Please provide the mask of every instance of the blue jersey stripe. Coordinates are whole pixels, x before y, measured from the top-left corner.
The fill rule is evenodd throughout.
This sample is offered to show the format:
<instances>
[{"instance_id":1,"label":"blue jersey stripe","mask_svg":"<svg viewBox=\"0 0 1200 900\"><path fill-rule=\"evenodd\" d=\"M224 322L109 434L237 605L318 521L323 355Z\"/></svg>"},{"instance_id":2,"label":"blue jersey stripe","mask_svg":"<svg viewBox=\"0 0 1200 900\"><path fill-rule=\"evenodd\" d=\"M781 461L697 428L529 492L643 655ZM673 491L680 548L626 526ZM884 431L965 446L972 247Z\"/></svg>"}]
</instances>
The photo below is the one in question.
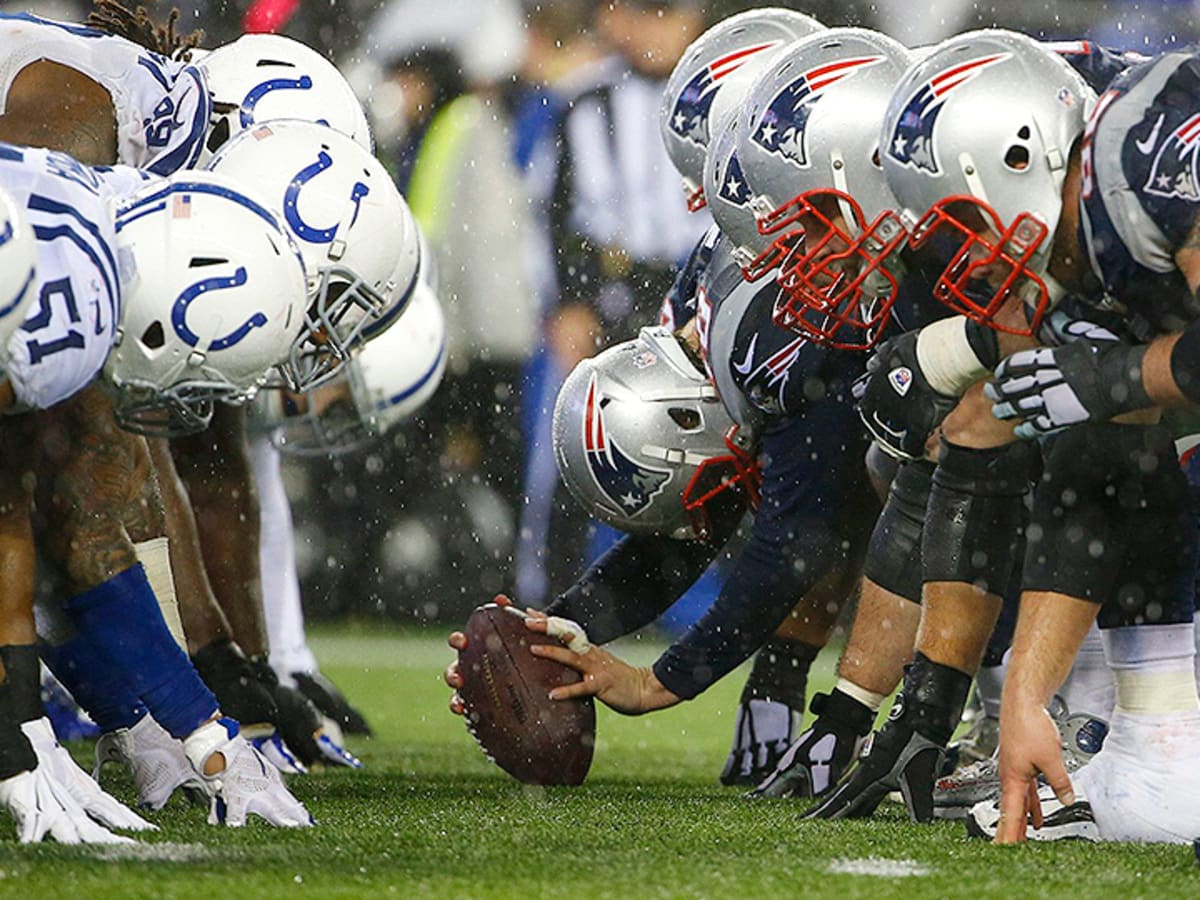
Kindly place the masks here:
<instances>
[{"instance_id":1,"label":"blue jersey stripe","mask_svg":"<svg viewBox=\"0 0 1200 900\"><path fill-rule=\"evenodd\" d=\"M112 322L117 323L120 319L119 295L116 291L114 284L96 252L85 238L69 225L63 225L51 227L47 226L34 225L34 235L38 240L51 241L60 238L65 238L79 248L91 261L101 273L109 299Z\"/></svg>"},{"instance_id":2,"label":"blue jersey stripe","mask_svg":"<svg viewBox=\"0 0 1200 900\"><path fill-rule=\"evenodd\" d=\"M118 296L114 286L118 284L118 269L115 258L107 242L96 225L72 207L43 195L32 194L27 204L29 209L48 213L71 216L90 234L101 251L108 265L106 269L97 260L97 265L104 274L110 295L114 297ZM115 306L114 316L119 315Z\"/></svg>"}]
</instances>

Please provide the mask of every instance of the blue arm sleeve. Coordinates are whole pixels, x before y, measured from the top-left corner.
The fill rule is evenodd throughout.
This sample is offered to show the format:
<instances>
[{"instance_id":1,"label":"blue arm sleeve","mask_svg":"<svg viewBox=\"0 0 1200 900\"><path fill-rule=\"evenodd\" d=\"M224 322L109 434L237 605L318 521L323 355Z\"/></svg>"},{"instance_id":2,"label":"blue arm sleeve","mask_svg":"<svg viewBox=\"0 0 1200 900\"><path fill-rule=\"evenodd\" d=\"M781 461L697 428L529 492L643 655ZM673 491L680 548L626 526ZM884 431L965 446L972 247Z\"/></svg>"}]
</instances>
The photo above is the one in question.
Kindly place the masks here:
<instances>
[{"instance_id":1,"label":"blue arm sleeve","mask_svg":"<svg viewBox=\"0 0 1200 900\"><path fill-rule=\"evenodd\" d=\"M654 666L655 675L668 690L685 699L695 696L750 657L770 636L804 594L835 566L847 561L866 542L877 506L868 486L863 463L866 445L856 414L848 403L833 400L811 405L804 415L786 418L763 435L764 472L761 503L749 539L716 601L703 618L661 656Z\"/></svg>"}]
</instances>

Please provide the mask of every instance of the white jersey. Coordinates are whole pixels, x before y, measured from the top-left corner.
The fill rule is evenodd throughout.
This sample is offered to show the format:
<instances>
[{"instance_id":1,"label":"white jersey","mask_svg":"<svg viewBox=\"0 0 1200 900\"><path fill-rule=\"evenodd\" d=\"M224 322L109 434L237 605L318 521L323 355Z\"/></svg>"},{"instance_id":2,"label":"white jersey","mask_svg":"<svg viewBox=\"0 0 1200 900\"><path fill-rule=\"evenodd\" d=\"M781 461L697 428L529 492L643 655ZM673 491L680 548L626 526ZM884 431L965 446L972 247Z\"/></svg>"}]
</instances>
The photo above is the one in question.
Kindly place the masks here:
<instances>
[{"instance_id":1,"label":"white jersey","mask_svg":"<svg viewBox=\"0 0 1200 900\"><path fill-rule=\"evenodd\" d=\"M84 74L102 86L111 97L117 120L118 159L121 163L165 175L197 163L213 108L203 75L197 67L158 55L128 40L79 25L58 22L23 13L0 15L0 115L4 112L11 84L22 69L39 60L56 62Z\"/></svg>"},{"instance_id":2,"label":"white jersey","mask_svg":"<svg viewBox=\"0 0 1200 900\"><path fill-rule=\"evenodd\" d=\"M26 408L45 409L75 394L98 375L114 342L122 308L120 278L110 200L154 177L128 167L86 168L66 154L40 149L21 148L0 143L0 184L25 211L37 242L36 295L24 322L8 342L6 372L19 403Z\"/></svg>"}]
</instances>

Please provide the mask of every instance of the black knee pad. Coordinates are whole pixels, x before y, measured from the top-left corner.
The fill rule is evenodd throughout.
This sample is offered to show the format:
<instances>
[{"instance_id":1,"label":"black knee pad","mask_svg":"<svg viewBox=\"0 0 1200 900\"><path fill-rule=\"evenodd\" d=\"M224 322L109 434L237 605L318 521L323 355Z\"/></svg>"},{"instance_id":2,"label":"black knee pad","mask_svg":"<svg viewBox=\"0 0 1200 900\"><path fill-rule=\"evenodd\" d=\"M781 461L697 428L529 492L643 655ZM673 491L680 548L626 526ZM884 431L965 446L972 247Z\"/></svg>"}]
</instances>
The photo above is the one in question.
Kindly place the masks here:
<instances>
[{"instance_id":1,"label":"black knee pad","mask_svg":"<svg viewBox=\"0 0 1200 900\"><path fill-rule=\"evenodd\" d=\"M886 502L873 530L864 567L864 576L894 594L919 604L921 600L922 572L921 544L927 506L935 465L924 460L903 464L895 476Z\"/></svg>"},{"instance_id":2,"label":"black knee pad","mask_svg":"<svg viewBox=\"0 0 1200 900\"><path fill-rule=\"evenodd\" d=\"M951 444L943 438L941 456L933 477L922 544L923 581L969 582L990 594L1001 594L1009 582L1026 513L1024 499L1039 457L1036 445L1022 442L981 450Z\"/></svg>"},{"instance_id":3,"label":"black knee pad","mask_svg":"<svg viewBox=\"0 0 1200 900\"><path fill-rule=\"evenodd\" d=\"M1185 476L1179 468L1170 431L1160 425L1140 426L1100 423L1076 426L1053 439L1047 448L1045 470L1036 488L1027 539L1023 588L1030 591L1049 591L1101 604L1099 623L1106 628L1143 624L1176 624L1193 620L1198 532Z\"/></svg>"}]
</instances>

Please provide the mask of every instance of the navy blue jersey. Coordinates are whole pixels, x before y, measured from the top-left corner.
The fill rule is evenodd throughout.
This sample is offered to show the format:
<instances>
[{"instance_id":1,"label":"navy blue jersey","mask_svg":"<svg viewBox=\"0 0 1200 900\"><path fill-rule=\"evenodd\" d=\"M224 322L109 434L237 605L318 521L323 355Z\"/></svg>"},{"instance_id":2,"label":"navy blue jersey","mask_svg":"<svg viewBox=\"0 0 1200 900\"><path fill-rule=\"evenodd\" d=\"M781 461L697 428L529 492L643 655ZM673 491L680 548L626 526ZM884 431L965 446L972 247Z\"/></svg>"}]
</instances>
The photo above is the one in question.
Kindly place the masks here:
<instances>
[{"instance_id":1,"label":"navy blue jersey","mask_svg":"<svg viewBox=\"0 0 1200 900\"><path fill-rule=\"evenodd\" d=\"M719 228L713 225L700 239L689 255L685 264L678 272L664 299L660 312L659 323L674 330L680 329L693 319L697 313L696 296L701 277L706 270L712 258L714 248L721 235Z\"/></svg>"},{"instance_id":2,"label":"navy blue jersey","mask_svg":"<svg viewBox=\"0 0 1200 900\"><path fill-rule=\"evenodd\" d=\"M1093 269L1107 293L1148 324L1151 331L1179 330L1200 312L1173 257L1195 225L1200 208L1200 58L1195 51L1164 54L1151 62L1128 70L1101 96L1084 132L1080 233Z\"/></svg>"},{"instance_id":3,"label":"navy blue jersey","mask_svg":"<svg viewBox=\"0 0 1200 900\"><path fill-rule=\"evenodd\" d=\"M1136 52L1115 50L1101 46L1092 41L1084 40L1049 42L1042 45L1056 53L1072 66L1097 94L1104 92L1116 78L1132 67L1147 62L1149 58Z\"/></svg>"}]
</instances>

